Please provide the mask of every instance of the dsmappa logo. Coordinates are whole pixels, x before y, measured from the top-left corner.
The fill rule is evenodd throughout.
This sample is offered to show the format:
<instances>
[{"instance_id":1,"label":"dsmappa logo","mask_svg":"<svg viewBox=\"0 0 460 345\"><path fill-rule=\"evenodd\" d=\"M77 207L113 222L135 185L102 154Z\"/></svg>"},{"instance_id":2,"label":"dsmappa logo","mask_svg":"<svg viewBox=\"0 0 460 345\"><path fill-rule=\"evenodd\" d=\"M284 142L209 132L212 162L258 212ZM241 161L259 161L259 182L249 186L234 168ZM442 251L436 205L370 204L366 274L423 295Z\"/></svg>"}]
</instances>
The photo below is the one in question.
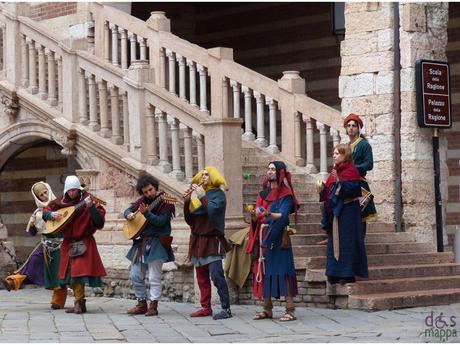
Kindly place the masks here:
<instances>
[{"instance_id":1,"label":"dsmappa logo","mask_svg":"<svg viewBox=\"0 0 460 345\"><path fill-rule=\"evenodd\" d=\"M452 315L451 316L445 315L441 312L436 316L432 310L431 312L425 319L425 324L428 328L424 329L424 336L427 337L435 338L442 342L445 342L449 340L449 338L457 337L456 322L456 316Z\"/></svg>"}]
</instances>

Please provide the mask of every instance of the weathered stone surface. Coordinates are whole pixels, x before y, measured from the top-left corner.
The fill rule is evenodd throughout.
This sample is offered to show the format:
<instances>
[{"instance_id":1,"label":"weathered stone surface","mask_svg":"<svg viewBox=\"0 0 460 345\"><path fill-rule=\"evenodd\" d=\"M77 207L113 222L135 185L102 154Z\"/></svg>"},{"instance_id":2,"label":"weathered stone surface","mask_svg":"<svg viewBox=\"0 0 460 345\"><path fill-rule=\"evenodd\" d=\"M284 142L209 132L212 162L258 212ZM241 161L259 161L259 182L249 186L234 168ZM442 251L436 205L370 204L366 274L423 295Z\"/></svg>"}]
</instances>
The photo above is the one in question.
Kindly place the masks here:
<instances>
[{"instance_id":1,"label":"weathered stone surface","mask_svg":"<svg viewBox=\"0 0 460 345\"><path fill-rule=\"evenodd\" d=\"M376 94L388 94L393 93L394 89L394 72L392 71L382 71L377 74L377 75L375 79L375 90Z\"/></svg>"},{"instance_id":2,"label":"weathered stone surface","mask_svg":"<svg viewBox=\"0 0 460 345\"><path fill-rule=\"evenodd\" d=\"M401 156L402 160L432 160L432 145L430 141L428 141L419 135L417 134L404 134L401 138Z\"/></svg>"},{"instance_id":3,"label":"weathered stone surface","mask_svg":"<svg viewBox=\"0 0 460 345\"><path fill-rule=\"evenodd\" d=\"M346 40L341 41L341 56L347 56L360 55L368 53L377 51L378 41L378 37L376 33L372 32L369 33L348 35Z\"/></svg>"},{"instance_id":4,"label":"weathered stone surface","mask_svg":"<svg viewBox=\"0 0 460 345\"><path fill-rule=\"evenodd\" d=\"M416 112L417 110L416 93L414 92L401 92L400 96L401 100L401 112Z\"/></svg>"},{"instance_id":5,"label":"weathered stone surface","mask_svg":"<svg viewBox=\"0 0 460 345\"><path fill-rule=\"evenodd\" d=\"M391 134L378 134L369 139L369 143L371 144L374 149L373 150L374 162L393 160L394 158L394 136Z\"/></svg>"},{"instance_id":6,"label":"weathered stone surface","mask_svg":"<svg viewBox=\"0 0 460 345\"><path fill-rule=\"evenodd\" d=\"M401 69L400 78L401 87L400 91L403 92L414 92L416 91L415 82L415 67L408 67L410 68L405 68Z\"/></svg>"},{"instance_id":7,"label":"weathered stone surface","mask_svg":"<svg viewBox=\"0 0 460 345\"><path fill-rule=\"evenodd\" d=\"M394 30L392 29L387 29L383 30L380 30L376 33L378 33L378 45L377 50L380 51L388 51L393 50L394 40Z\"/></svg>"},{"instance_id":8,"label":"weathered stone surface","mask_svg":"<svg viewBox=\"0 0 460 345\"><path fill-rule=\"evenodd\" d=\"M394 116L393 112L388 114L383 114L376 116L375 117L375 132L378 133L394 133Z\"/></svg>"},{"instance_id":9,"label":"weathered stone surface","mask_svg":"<svg viewBox=\"0 0 460 345\"><path fill-rule=\"evenodd\" d=\"M354 97L358 96L371 95L373 92L374 74L370 73L366 73L355 76L340 76L339 81L339 97Z\"/></svg>"},{"instance_id":10,"label":"weathered stone surface","mask_svg":"<svg viewBox=\"0 0 460 345\"><path fill-rule=\"evenodd\" d=\"M345 14L347 14L359 12L363 12L367 10L367 4L364 2L346 2L345 5Z\"/></svg>"},{"instance_id":11,"label":"weathered stone surface","mask_svg":"<svg viewBox=\"0 0 460 345\"><path fill-rule=\"evenodd\" d=\"M394 59L392 51L385 51L383 52L379 52L371 53L363 55L351 56L342 56L342 62L341 75L349 75L361 73L377 72L382 71L391 71L394 67Z\"/></svg>"},{"instance_id":12,"label":"weathered stone surface","mask_svg":"<svg viewBox=\"0 0 460 345\"><path fill-rule=\"evenodd\" d=\"M390 113L393 109L393 94L387 94L385 95L372 95L352 98L348 97L342 99L342 113L347 114L353 112L360 114L366 115L373 114L373 115Z\"/></svg>"},{"instance_id":13,"label":"weathered stone surface","mask_svg":"<svg viewBox=\"0 0 460 345\"><path fill-rule=\"evenodd\" d=\"M371 170L372 176L372 181L376 183L383 180L394 180L394 162L390 161L382 161L378 162L374 162L374 167L372 171Z\"/></svg>"},{"instance_id":14,"label":"weathered stone surface","mask_svg":"<svg viewBox=\"0 0 460 345\"><path fill-rule=\"evenodd\" d=\"M421 4L411 3L407 3L402 5L401 19L401 23L403 30L411 32L411 31L416 32L426 32L427 27L426 18L425 5Z\"/></svg>"},{"instance_id":15,"label":"weathered stone surface","mask_svg":"<svg viewBox=\"0 0 460 345\"><path fill-rule=\"evenodd\" d=\"M347 33L367 32L372 31L391 28L393 24L393 19L388 5L384 4L385 10L368 12L355 12L347 14L345 24L345 28Z\"/></svg>"}]
</instances>

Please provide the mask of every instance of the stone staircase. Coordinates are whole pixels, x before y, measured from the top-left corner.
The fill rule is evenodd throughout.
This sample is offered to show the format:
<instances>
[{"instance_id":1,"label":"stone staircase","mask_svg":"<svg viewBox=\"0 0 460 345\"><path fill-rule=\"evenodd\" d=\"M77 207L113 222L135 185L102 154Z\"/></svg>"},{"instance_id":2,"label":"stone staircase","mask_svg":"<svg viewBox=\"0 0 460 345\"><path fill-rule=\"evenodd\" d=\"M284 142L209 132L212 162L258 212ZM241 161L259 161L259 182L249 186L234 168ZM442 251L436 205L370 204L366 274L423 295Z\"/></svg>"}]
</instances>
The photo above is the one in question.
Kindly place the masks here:
<instances>
[{"instance_id":1,"label":"stone staircase","mask_svg":"<svg viewBox=\"0 0 460 345\"><path fill-rule=\"evenodd\" d=\"M324 286L325 295L329 297L329 302L325 305L343 308L370 310L379 310L456 303L460 302L460 265L453 263L453 254L449 252L435 253L433 244L416 242L414 234L408 233L394 233L394 224L377 222L368 223L366 241L369 269L369 279L358 280L356 284L331 285L326 282L325 272L326 260L326 246L316 244L327 236L320 227L320 207L313 183L314 177L305 173L291 165L289 167L293 173L293 183L301 205L298 215L298 222L295 226L293 216L290 224L297 229L297 234L291 237L293 247L298 278L304 277L308 291L310 283L317 290ZM245 203L254 203L269 162L278 158L258 148L253 143L244 143L242 155L243 171L249 173L249 177L244 180L243 199Z\"/></svg>"}]
</instances>

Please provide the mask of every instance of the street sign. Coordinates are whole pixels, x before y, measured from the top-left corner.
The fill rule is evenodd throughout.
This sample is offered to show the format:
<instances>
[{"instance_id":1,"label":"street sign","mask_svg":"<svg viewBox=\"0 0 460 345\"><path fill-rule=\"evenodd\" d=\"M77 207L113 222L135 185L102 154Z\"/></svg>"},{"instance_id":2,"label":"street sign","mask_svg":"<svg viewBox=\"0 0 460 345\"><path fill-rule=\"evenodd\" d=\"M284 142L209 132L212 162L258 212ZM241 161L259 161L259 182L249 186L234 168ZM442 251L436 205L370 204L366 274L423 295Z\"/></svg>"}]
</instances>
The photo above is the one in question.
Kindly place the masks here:
<instances>
[{"instance_id":1,"label":"street sign","mask_svg":"<svg viewBox=\"0 0 460 345\"><path fill-rule=\"evenodd\" d=\"M420 127L443 128L449 128L452 126L451 111L450 83L450 68L448 63L442 62L423 60L416 61L416 85L417 107L417 114L418 124Z\"/></svg>"}]
</instances>

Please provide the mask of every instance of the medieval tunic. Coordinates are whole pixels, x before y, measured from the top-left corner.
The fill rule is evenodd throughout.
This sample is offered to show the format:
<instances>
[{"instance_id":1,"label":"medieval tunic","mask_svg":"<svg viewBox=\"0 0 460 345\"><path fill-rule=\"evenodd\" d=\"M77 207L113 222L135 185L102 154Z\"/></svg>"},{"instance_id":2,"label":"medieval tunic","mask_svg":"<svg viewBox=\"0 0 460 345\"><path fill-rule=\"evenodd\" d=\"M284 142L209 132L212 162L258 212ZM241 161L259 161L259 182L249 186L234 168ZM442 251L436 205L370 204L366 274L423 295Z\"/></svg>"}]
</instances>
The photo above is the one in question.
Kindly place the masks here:
<instances>
[{"instance_id":1,"label":"medieval tunic","mask_svg":"<svg viewBox=\"0 0 460 345\"><path fill-rule=\"evenodd\" d=\"M145 212L144 215L147 220L147 224L139 239L135 239L131 248L126 256L133 264L139 262L147 264L155 260L162 260L162 263L174 261L175 258L171 247L165 248L160 241L160 236L171 236L171 219L174 215L175 207L162 201L154 210ZM144 196L136 201L128 208L124 211L124 217L126 218L130 213L134 213L138 208L141 203L149 205L154 201Z\"/></svg>"},{"instance_id":2,"label":"medieval tunic","mask_svg":"<svg viewBox=\"0 0 460 345\"><path fill-rule=\"evenodd\" d=\"M345 162L338 165L336 169L338 176L340 182L335 182L332 174L328 177L320 200L325 202L323 210L322 227L328 231L327 258L326 273L327 277L349 278L357 276L364 277L368 277L368 271L367 258L362 231L361 212L358 198L361 194L360 176L357 170L351 162ZM333 241L334 241L332 228L334 217L338 218L339 248L339 260L334 257Z\"/></svg>"},{"instance_id":3,"label":"medieval tunic","mask_svg":"<svg viewBox=\"0 0 460 345\"><path fill-rule=\"evenodd\" d=\"M201 199L201 207L191 212L190 209L190 200L186 200L184 204L184 219L191 228L191 232L189 244L189 256L194 266L201 266L206 265L214 261L221 260L225 257L226 252L230 250L230 246L224 237L226 200L224 191L220 189L209 189Z\"/></svg>"},{"instance_id":4,"label":"medieval tunic","mask_svg":"<svg viewBox=\"0 0 460 345\"><path fill-rule=\"evenodd\" d=\"M105 218L105 211L102 206L93 204L90 208L84 206L77 209L75 214L65 226L61 232L64 238L61 248L61 260L59 270L59 277L62 284L81 283L86 283L93 287L101 286L101 277L106 275L102 261L98 252L96 242L93 234L99 229L103 229ZM49 211L57 211L62 208L76 205L90 195L85 191L82 196L76 200L68 200L67 198L59 197L49 205ZM73 258L69 258L69 250L72 242L83 240L86 250L84 254Z\"/></svg>"},{"instance_id":5,"label":"medieval tunic","mask_svg":"<svg viewBox=\"0 0 460 345\"><path fill-rule=\"evenodd\" d=\"M352 150L352 154L353 162L355 166L359 172L361 178L360 181L362 187L369 191L370 189L366 178L367 171L373 170L373 156L372 149L370 145L367 140L360 136L354 143L350 144ZM361 214L363 222L369 220L375 217L377 212L375 206L374 200L372 198L366 208L362 212Z\"/></svg>"}]
</instances>

